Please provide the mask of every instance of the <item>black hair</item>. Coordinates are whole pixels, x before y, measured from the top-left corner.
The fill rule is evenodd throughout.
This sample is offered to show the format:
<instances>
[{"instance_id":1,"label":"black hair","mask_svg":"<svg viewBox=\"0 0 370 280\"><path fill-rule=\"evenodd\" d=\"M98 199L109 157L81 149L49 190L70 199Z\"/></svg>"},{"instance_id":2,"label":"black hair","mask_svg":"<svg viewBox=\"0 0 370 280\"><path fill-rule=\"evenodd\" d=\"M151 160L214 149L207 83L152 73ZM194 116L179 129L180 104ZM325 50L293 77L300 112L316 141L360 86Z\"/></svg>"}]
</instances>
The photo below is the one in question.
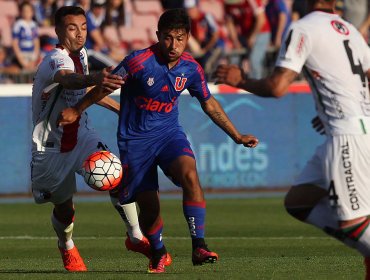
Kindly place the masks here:
<instances>
[{"instance_id":1,"label":"black hair","mask_svg":"<svg viewBox=\"0 0 370 280\"><path fill-rule=\"evenodd\" d=\"M55 26L58 26L62 24L63 22L64 17L65 17L68 15L82 15L85 17L86 17L85 12L81 7L75 6L63 6L56 11L55 16Z\"/></svg>"},{"instance_id":2,"label":"black hair","mask_svg":"<svg viewBox=\"0 0 370 280\"><path fill-rule=\"evenodd\" d=\"M158 31L161 32L166 30L181 29L185 29L187 33L189 33L191 28L190 23L190 19L185 9L181 8L177 8L175 9L170 9L165 11L160 17L158 23Z\"/></svg>"},{"instance_id":3,"label":"black hair","mask_svg":"<svg viewBox=\"0 0 370 280\"><path fill-rule=\"evenodd\" d=\"M20 14L25 6L30 6L33 11L33 14L35 14L34 7L32 3L30 1L26 0L24 1L22 1L18 6L19 15L18 18L21 18L21 15Z\"/></svg>"}]
</instances>

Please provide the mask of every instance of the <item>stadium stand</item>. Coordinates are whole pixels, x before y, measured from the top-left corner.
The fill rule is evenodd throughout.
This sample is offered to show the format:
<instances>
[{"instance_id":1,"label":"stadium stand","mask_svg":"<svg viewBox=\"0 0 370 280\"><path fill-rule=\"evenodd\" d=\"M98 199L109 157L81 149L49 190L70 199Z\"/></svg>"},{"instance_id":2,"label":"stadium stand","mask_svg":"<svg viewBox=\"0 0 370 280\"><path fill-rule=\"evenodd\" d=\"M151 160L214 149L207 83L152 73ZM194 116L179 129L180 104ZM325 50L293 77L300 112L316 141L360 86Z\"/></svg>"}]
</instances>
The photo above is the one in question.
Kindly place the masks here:
<instances>
[{"instance_id":1,"label":"stadium stand","mask_svg":"<svg viewBox=\"0 0 370 280\"><path fill-rule=\"evenodd\" d=\"M17 1L13 0L1 0L0 3L1 8L0 9L0 17L7 17L11 22L11 24L18 15L18 6Z\"/></svg>"},{"instance_id":2,"label":"stadium stand","mask_svg":"<svg viewBox=\"0 0 370 280\"><path fill-rule=\"evenodd\" d=\"M126 16L128 16L124 27L120 27L118 30L107 26L103 29L103 33L106 38L109 38L110 42L119 43L123 49L123 53L130 53L131 50L147 47L151 44L157 42L156 32L158 19L164 9L160 0L124 0L124 7ZM216 20L221 30L221 35L225 42L225 47L224 60L231 60L235 57L245 54L245 49L235 50L229 38L225 25L225 14L223 0L197 0L200 9L205 12L212 14ZM22 1L10 0L0 0L0 44L9 50L11 47L12 33L11 35L12 26L18 15L18 3ZM53 26L49 27L39 27L39 32L41 41L47 44L47 50L52 47L51 43L55 42L56 36L55 31ZM58 5L70 5L73 1L61 0L57 0ZM12 79L21 82L23 78L17 79ZM30 73L27 73L27 80L29 80ZM33 0L34 3L41 0ZM48 38L55 39L50 41Z\"/></svg>"},{"instance_id":3,"label":"stadium stand","mask_svg":"<svg viewBox=\"0 0 370 280\"><path fill-rule=\"evenodd\" d=\"M149 40L148 32L147 30L142 28L143 27L127 27L123 26L119 28L120 37L123 38L124 43L128 45L130 49L139 49L143 48L148 47L150 43Z\"/></svg>"},{"instance_id":4,"label":"stadium stand","mask_svg":"<svg viewBox=\"0 0 370 280\"><path fill-rule=\"evenodd\" d=\"M199 2L199 6L202 11L212 14L216 21L220 24L224 24L225 15L222 1L218 0L203 0Z\"/></svg>"},{"instance_id":5,"label":"stadium stand","mask_svg":"<svg viewBox=\"0 0 370 280\"><path fill-rule=\"evenodd\" d=\"M6 17L0 16L0 25L1 43L2 45L8 48L11 46L12 37L11 33L11 29L10 20Z\"/></svg>"},{"instance_id":6,"label":"stadium stand","mask_svg":"<svg viewBox=\"0 0 370 280\"><path fill-rule=\"evenodd\" d=\"M152 14L158 17L163 11L162 7L160 2L156 0L138 0L140 1L135 1L133 2L133 6L135 13L147 15L148 14Z\"/></svg>"}]
</instances>

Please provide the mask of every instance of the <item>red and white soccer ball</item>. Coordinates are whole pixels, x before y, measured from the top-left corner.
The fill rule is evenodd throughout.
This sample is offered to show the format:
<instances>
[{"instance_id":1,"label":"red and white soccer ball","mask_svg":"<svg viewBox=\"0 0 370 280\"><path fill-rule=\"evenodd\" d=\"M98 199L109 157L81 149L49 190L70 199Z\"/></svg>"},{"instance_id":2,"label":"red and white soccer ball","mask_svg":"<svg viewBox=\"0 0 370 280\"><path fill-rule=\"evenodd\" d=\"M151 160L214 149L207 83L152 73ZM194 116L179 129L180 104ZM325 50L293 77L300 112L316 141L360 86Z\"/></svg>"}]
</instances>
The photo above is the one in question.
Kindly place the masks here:
<instances>
[{"instance_id":1,"label":"red and white soccer ball","mask_svg":"<svg viewBox=\"0 0 370 280\"><path fill-rule=\"evenodd\" d=\"M99 191L104 191L111 190L118 186L121 180L123 172L121 163L119 159L113 154L108 151L97 151L88 157L85 161L83 165L84 174L83 175L86 183L92 188Z\"/></svg>"}]
</instances>

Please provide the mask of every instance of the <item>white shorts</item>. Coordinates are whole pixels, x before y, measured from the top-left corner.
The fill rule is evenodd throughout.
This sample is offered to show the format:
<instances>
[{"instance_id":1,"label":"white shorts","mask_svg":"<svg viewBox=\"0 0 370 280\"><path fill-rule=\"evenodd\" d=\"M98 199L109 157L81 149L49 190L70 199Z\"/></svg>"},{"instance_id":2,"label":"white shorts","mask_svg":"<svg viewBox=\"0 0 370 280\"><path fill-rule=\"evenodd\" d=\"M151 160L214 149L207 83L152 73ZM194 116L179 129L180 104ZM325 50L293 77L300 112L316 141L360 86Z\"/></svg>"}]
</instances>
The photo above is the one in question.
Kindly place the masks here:
<instances>
[{"instance_id":1,"label":"white shorts","mask_svg":"<svg viewBox=\"0 0 370 280\"><path fill-rule=\"evenodd\" d=\"M94 130L89 130L84 135L79 136L78 143L72 151L64 153L46 152L36 152L32 154L31 169L32 191L36 203L40 203L51 202L55 204L60 204L71 198L76 191L76 172L81 174L83 163L87 157L96 151L101 150L106 150L106 147L98 135Z\"/></svg>"},{"instance_id":2,"label":"white shorts","mask_svg":"<svg viewBox=\"0 0 370 280\"><path fill-rule=\"evenodd\" d=\"M328 191L329 202L337 214L338 220L344 221L370 215L370 135L339 135L337 136L329 136L324 144L318 147L315 154L309 161L296 181L295 186L302 184L314 184Z\"/></svg>"}]
</instances>

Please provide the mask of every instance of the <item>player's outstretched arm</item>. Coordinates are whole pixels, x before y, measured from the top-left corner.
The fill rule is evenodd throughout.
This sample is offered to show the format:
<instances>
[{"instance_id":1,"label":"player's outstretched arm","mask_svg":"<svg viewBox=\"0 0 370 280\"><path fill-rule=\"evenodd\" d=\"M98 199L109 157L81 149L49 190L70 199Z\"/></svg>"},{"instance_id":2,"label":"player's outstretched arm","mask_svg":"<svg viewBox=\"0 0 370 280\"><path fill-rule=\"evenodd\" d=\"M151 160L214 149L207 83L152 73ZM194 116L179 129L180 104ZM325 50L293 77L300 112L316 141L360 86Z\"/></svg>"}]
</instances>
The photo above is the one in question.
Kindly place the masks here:
<instances>
[{"instance_id":1,"label":"player's outstretched arm","mask_svg":"<svg viewBox=\"0 0 370 280\"><path fill-rule=\"evenodd\" d=\"M216 99L212 96L211 98L201 104L203 110L212 120L216 124L232 138L236 144L242 144L246 147L256 147L258 143L258 139L252 135L242 135L235 127L224 111L222 107Z\"/></svg>"},{"instance_id":2,"label":"player's outstretched arm","mask_svg":"<svg viewBox=\"0 0 370 280\"><path fill-rule=\"evenodd\" d=\"M284 96L287 92L289 85L294 81L298 74L296 72L286 68L279 67L275 67L272 73L267 77L259 80L246 78L242 70L238 66L234 65L219 65L214 74L217 84L226 84L235 87L240 88L259 96L264 97L276 97L276 98Z\"/></svg>"},{"instance_id":3,"label":"player's outstretched arm","mask_svg":"<svg viewBox=\"0 0 370 280\"><path fill-rule=\"evenodd\" d=\"M70 70L59 70L54 76L54 82L61 84L65 89L81 89L86 88L97 85L97 86L101 86L109 88L114 87L117 83L117 81L122 81L122 77L118 75L110 74L114 67L106 67L102 71L87 75L76 73Z\"/></svg>"},{"instance_id":4,"label":"player's outstretched arm","mask_svg":"<svg viewBox=\"0 0 370 280\"><path fill-rule=\"evenodd\" d=\"M85 110L93 104L98 102L102 103L102 99L112 92L111 90L104 89L100 87L96 86L78 102L75 106L67 108L61 111L57 120L57 126L63 126L75 122L82 113ZM99 104L115 112L119 111L119 105L114 105L115 100L111 99L113 102L109 105L113 106L110 109L108 104L103 105Z\"/></svg>"},{"instance_id":5,"label":"player's outstretched arm","mask_svg":"<svg viewBox=\"0 0 370 280\"><path fill-rule=\"evenodd\" d=\"M100 85L96 86L81 98L77 104L72 107L64 109L60 114L57 121L57 126L62 126L73 123L82 113L85 110L93 104L100 102L100 106L101 105L118 113L119 109L119 104L110 98L106 98L109 94L118 89L125 83L120 76L116 76L120 78L110 80L117 75L112 75L108 74L109 78L105 81L103 81ZM102 72L109 70L106 69Z\"/></svg>"},{"instance_id":6,"label":"player's outstretched arm","mask_svg":"<svg viewBox=\"0 0 370 280\"><path fill-rule=\"evenodd\" d=\"M96 103L101 106L118 114L119 114L120 108L120 104L112 98L108 96L103 97L101 100Z\"/></svg>"}]
</instances>

